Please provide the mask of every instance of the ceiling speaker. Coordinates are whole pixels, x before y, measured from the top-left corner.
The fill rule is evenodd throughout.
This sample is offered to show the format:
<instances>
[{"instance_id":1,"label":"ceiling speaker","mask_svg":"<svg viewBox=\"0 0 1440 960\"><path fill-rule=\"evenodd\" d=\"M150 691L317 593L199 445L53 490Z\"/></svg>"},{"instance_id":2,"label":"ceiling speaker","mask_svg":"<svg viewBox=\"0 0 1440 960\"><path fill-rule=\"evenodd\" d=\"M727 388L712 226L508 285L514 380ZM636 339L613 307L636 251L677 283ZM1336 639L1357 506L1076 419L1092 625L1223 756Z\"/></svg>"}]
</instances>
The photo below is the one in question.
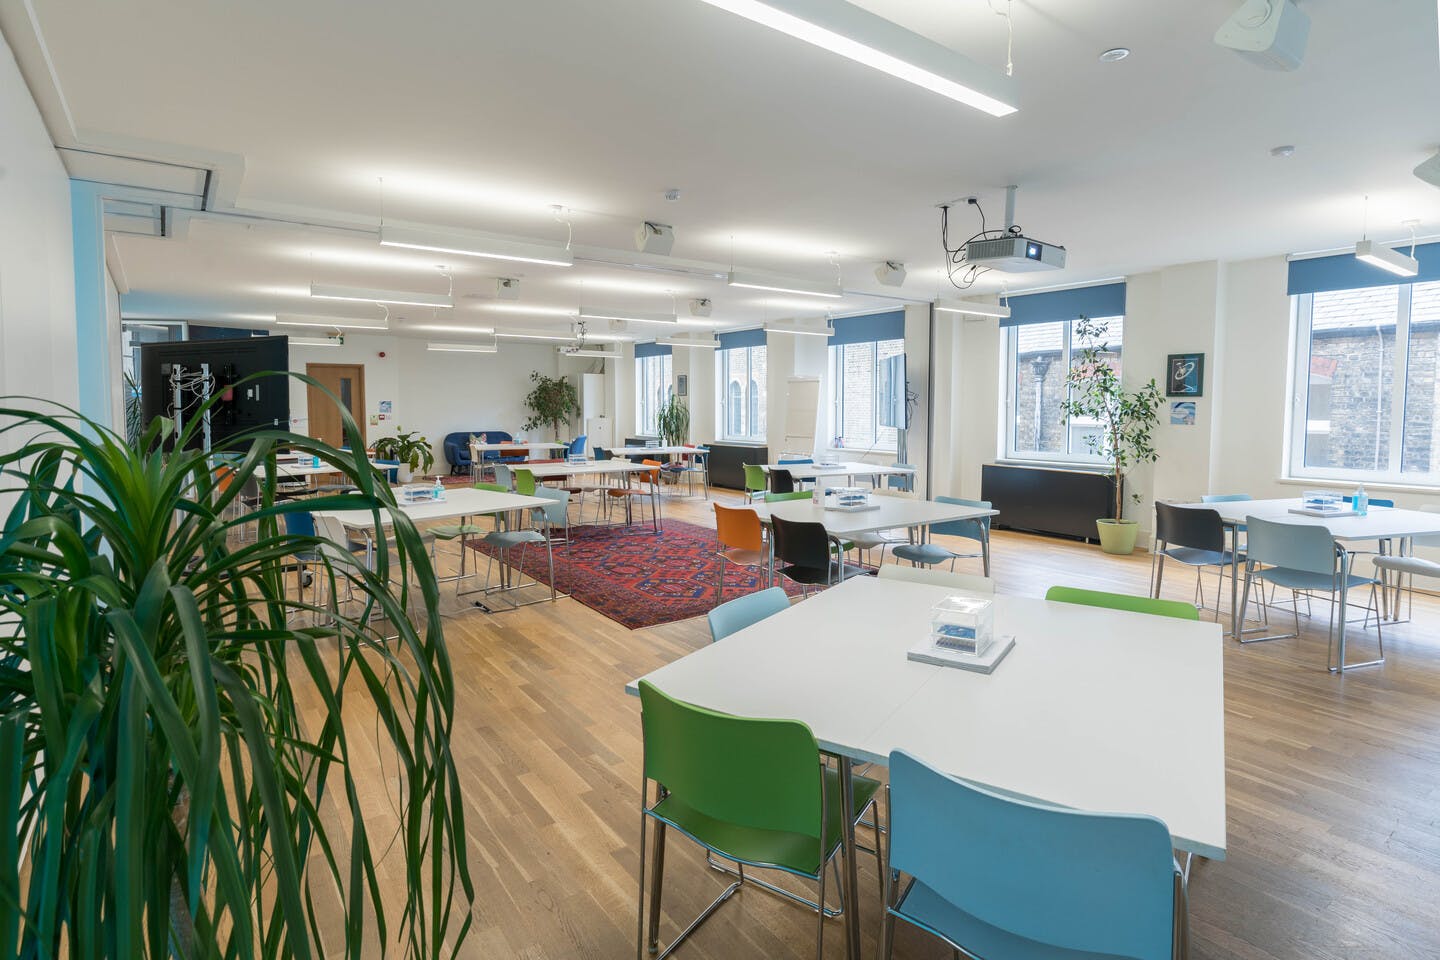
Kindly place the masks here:
<instances>
[{"instance_id":1,"label":"ceiling speaker","mask_svg":"<svg viewBox=\"0 0 1440 960\"><path fill-rule=\"evenodd\" d=\"M674 243L673 226L646 221L642 223L636 232L636 242L637 250L644 253L665 256L669 255Z\"/></svg>"},{"instance_id":2,"label":"ceiling speaker","mask_svg":"<svg viewBox=\"0 0 1440 960\"><path fill-rule=\"evenodd\" d=\"M497 281L497 298L501 300L518 300L520 295L520 280L512 278L499 278Z\"/></svg>"}]
</instances>

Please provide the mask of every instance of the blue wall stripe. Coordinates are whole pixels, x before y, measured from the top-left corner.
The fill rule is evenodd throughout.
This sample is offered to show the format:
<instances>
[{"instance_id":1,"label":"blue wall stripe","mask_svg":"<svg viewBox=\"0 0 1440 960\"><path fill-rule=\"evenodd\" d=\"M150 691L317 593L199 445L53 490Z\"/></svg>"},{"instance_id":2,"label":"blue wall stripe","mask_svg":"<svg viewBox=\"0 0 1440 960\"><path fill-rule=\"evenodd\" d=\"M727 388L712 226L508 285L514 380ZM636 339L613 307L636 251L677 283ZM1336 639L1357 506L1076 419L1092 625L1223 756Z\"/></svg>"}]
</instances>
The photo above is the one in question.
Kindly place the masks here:
<instances>
[{"instance_id":1,"label":"blue wall stripe","mask_svg":"<svg viewBox=\"0 0 1440 960\"><path fill-rule=\"evenodd\" d=\"M1290 261L1288 275L1288 293L1292 295L1349 289L1419 283L1440 280L1440 243L1416 245L1415 256L1420 266L1418 276L1411 278L1400 277L1373 265L1357 260L1353 254L1347 254ZM1408 255L1409 246L1395 247Z\"/></svg>"},{"instance_id":2,"label":"blue wall stripe","mask_svg":"<svg viewBox=\"0 0 1440 960\"><path fill-rule=\"evenodd\" d=\"M1126 283L1114 283L1069 289L1011 296L1005 302L1010 306L1011 316L1000 321L1002 327L1074 320L1083 315L1091 318L1124 316L1126 304Z\"/></svg>"},{"instance_id":3,"label":"blue wall stripe","mask_svg":"<svg viewBox=\"0 0 1440 960\"><path fill-rule=\"evenodd\" d=\"M671 346L652 342L647 343L637 343L635 347L635 355L637 359L641 358L657 356L668 356L672 354L672 350Z\"/></svg>"},{"instance_id":4,"label":"blue wall stripe","mask_svg":"<svg viewBox=\"0 0 1440 960\"><path fill-rule=\"evenodd\" d=\"M904 310L897 310L877 314L840 318L833 320L835 335L828 340L830 346L848 344L900 339L904 339Z\"/></svg>"},{"instance_id":5,"label":"blue wall stripe","mask_svg":"<svg viewBox=\"0 0 1440 960\"><path fill-rule=\"evenodd\" d=\"M716 336L722 350L766 345L767 335L761 327L755 329L721 333Z\"/></svg>"}]
</instances>

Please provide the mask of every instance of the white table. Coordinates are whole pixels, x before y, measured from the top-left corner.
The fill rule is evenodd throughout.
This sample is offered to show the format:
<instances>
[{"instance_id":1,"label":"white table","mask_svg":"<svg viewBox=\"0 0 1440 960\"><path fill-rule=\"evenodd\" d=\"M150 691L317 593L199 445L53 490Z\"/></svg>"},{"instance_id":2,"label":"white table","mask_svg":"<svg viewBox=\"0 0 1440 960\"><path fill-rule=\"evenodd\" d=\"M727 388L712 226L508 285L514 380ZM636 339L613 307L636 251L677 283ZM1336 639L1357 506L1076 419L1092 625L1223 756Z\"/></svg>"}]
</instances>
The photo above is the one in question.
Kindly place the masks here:
<instances>
[{"instance_id":1,"label":"white table","mask_svg":"<svg viewBox=\"0 0 1440 960\"><path fill-rule=\"evenodd\" d=\"M705 447L692 447L680 445L670 445L666 446L630 446L609 448L609 452L615 456L622 457L664 455L678 456L698 454L704 454L708 452Z\"/></svg>"},{"instance_id":2,"label":"white table","mask_svg":"<svg viewBox=\"0 0 1440 960\"><path fill-rule=\"evenodd\" d=\"M485 452L523 449L528 451L531 456L542 456L547 450L568 448L569 444L557 442L539 441L507 441L505 442L471 442L470 447L473 456L475 452Z\"/></svg>"},{"instance_id":3,"label":"white table","mask_svg":"<svg viewBox=\"0 0 1440 960\"><path fill-rule=\"evenodd\" d=\"M933 524L951 520L972 519L998 516L997 510L894 496L875 496L870 499L876 509L855 512L825 509L809 500L796 500L748 504L766 524L773 515L789 521L822 523L833 537L843 537L889 529L917 527L923 530Z\"/></svg>"},{"instance_id":4,"label":"white table","mask_svg":"<svg viewBox=\"0 0 1440 960\"><path fill-rule=\"evenodd\" d=\"M1341 548L1350 543L1409 538L1440 533L1440 514L1392 508L1370 506L1367 516L1323 518L1294 514L1289 511L1303 506L1302 498L1188 504L1184 506L1215 509L1223 524L1232 529L1232 545L1235 531L1250 516L1266 520L1326 528ZM1345 661L1348 582L1352 564L1351 551L1342 549L1337 650L1337 663L1329 666L1332 672L1343 672ZM1240 613L1236 599L1236 579L1238 572L1238 551L1232 550L1232 636L1240 637Z\"/></svg>"},{"instance_id":5,"label":"white table","mask_svg":"<svg viewBox=\"0 0 1440 960\"><path fill-rule=\"evenodd\" d=\"M793 718L809 724L823 750L839 758L842 788L849 802L853 761L887 763L891 750L906 749L948 773L1017 797L1084 810L1147 814L1165 821L1177 849L1223 860L1226 838L1222 639L1219 625L1018 597L996 596L996 632L1016 635L1016 646L991 676L908 661L904 653L928 632L931 606L956 591L925 584L857 577L644 676L672 697L734 715ZM858 903L853 827L845 831L845 904ZM858 951L858 911L846 910L852 959ZM636 680L625 691L639 693Z\"/></svg>"},{"instance_id":6,"label":"white table","mask_svg":"<svg viewBox=\"0 0 1440 960\"><path fill-rule=\"evenodd\" d=\"M560 462L525 465L517 468L529 471L537 480L564 478L575 476L608 476L623 479L628 487L634 474L653 471L658 468L620 459L602 461ZM652 507L652 526L658 534L659 530L658 520L659 504L658 490L652 485L651 495ZM630 505L627 500L626 509L627 524L631 518Z\"/></svg>"},{"instance_id":7,"label":"white table","mask_svg":"<svg viewBox=\"0 0 1440 960\"><path fill-rule=\"evenodd\" d=\"M398 509L416 522L461 519L547 506L551 501L543 498L469 488L448 488L445 499L440 501L424 501L412 504L400 503ZM314 517L333 520L348 528L374 530L376 523L376 514L369 509L315 511ZM393 524L393 518L388 510L380 510L378 516L381 527Z\"/></svg>"},{"instance_id":8,"label":"white table","mask_svg":"<svg viewBox=\"0 0 1440 960\"><path fill-rule=\"evenodd\" d=\"M784 464L776 463L760 465L765 472L783 471L787 472L796 480L816 480L826 478L843 478L851 480L860 476L913 476L916 472L914 468L872 464L859 461L840 461L825 465L817 463L801 464Z\"/></svg>"}]
</instances>

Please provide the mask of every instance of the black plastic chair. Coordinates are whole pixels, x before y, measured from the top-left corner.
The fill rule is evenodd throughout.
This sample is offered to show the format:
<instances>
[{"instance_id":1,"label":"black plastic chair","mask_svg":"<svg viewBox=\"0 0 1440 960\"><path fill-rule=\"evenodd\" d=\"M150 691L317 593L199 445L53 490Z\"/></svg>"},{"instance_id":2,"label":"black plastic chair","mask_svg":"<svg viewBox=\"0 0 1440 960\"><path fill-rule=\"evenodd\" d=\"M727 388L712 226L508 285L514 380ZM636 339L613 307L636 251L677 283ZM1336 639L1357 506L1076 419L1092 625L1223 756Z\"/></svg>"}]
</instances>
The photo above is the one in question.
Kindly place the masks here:
<instances>
[{"instance_id":1,"label":"black plastic chair","mask_svg":"<svg viewBox=\"0 0 1440 960\"><path fill-rule=\"evenodd\" d=\"M1225 532L1219 513L1211 508L1185 506L1156 502L1156 544L1152 559L1152 597L1160 596L1165 561L1169 559L1196 568L1197 607L1204 609L1204 598L1201 577L1202 568L1212 566L1219 568L1215 608L1217 621L1220 614L1220 590L1225 576L1232 566L1232 553L1226 546ZM1243 552L1237 559L1242 566L1245 560Z\"/></svg>"},{"instance_id":2,"label":"black plastic chair","mask_svg":"<svg viewBox=\"0 0 1440 960\"><path fill-rule=\"evenodd\" d=\"M815 522L791 521L772 516L771 523L773 548L776 559L783 564L780 573L793 581L802 585L802 595L808 595L808 587L817 585L830 586L855 576L868 575L872 571L845 562L823 524Z\"/></svg>"}]
</instances>

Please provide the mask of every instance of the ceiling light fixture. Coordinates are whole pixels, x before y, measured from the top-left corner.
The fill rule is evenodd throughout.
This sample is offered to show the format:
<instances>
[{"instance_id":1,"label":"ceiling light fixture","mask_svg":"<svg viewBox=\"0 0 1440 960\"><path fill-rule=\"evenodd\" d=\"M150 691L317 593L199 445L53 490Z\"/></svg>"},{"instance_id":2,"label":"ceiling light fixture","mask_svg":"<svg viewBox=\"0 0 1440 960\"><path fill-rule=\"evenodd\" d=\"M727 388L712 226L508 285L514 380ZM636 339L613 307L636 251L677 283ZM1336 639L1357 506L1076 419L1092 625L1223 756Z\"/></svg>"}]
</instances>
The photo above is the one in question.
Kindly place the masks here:
<instances>
[{"instance_id":1,"label":"ceiling light fixture","mask_svg":"<svg viewBox=\"0 0 1440 960\"><path fill-rule=\"evenodd\" d=\"M842 298L843 293L838 284L834 285L791 278L769 277L732 271L727 276L727 284L732 287L832 298Z\"/></svg>"},{"instance_id":2,"label":"ceiling light fixture","mask_svg":"<svg viewBox=\"0 0 1440 960\"><path fill-rule=\"evenodd\" d=\"M666 345L674 347L690 347L704 349L718 349L720 345L717 340L694 340L683 338L662 338L655 341L657 344Z\"/></svg>"},{"instance_id":3,"label":"ceiling light fixture","mask_svg":"<svg viewBox=\"0 0 1440 960\"><path fill-rule=\"evenodd\" d=\"M454 298L448 294L431 294L419 292L390 290L312 283L310 289L310 297L317 299L381 303L446 308L454 308Z\"/></svg>"},{"instance_id":4,"label":"ceiling light fixture","mask_svg":"<svg viewBox=\"0 0 1440 960\"><path fill-rule=\"evenodd\" d=\"M537 340L563 342L574 342L577 338L573 335L557 335L540 333L520 332L503 332L494 334L497 338L504 339ZM628 338L614 337L616 336L590 334L587 339L598 342L619 342Z\"/></svg>"},{"instance_id":5,"label":"ceiling light fixture","mask_svg":"<svg viewBox=\"0 0 1440 960\"><path fill-rule=\"evenodd\" d=\"M761 328L768 333L778 333L811 336L833 337L835 332L833 327L829 326L820 329L789 326L767 323Z\"/></svg>"},{"instance_id":6,"label":"ceiling light fixture","mask_svg":"<svg viewBox=\"0 0 1440 960\"><path fill-rule=\"evenodd\" d=\"M1129 57L1131 53L1130 49L1126 47L1115 47L1106 50L1099 54L1099 61L1107 63L1117 62L1125 59Z\"/></svg>"},{"instance_id":7,"label":"ceiling light fixture","mask_svg":"<svg viewBox=\"0 0 1440 960\"><path fill-rule=\"evenodd\" d=\"M611 308L583 307L579 308L579 318L589 320L617 320L637 322L676 324L679 318L675 313L652 313Z\"/></svg>"},{"instance_id":8,"label":"ceiling light fixture","mask_svg":"<svg viewBox=\"0 0 1440 960\"><path fill-rule=\"evenodd\" d=\"M407 329L415 331L443 333L453 333L483 335L491 335L495 334L495 328L491 327L433 324L419 324L415 325L407 325Z\"/></svg>"},{"instance_id":9,"label":"ceiling light fixture","mask_svg":"<svg viewBox=\"0 0 1440 960\"><path fill-rule=\"evenodd\" d=\"M573 258L567 245L537 243L472 232L431 230L389 225L383 225L380 232L380 243L384 246L423 250L492 259L568 267L573 265Z\"/></svg>"},{"instance_id":10,"label":"ceiling light fixture","mask_svg":"<svg viewBox=\"0 0 1440 960\"><path fill-rule=\"evenodd\" d=\"M565 357L608 359L620 359L621 353L597 349L591 349L572 347L556 347L557 353Z\"/></svg>"},{"instance_id":11,"label":"ceiling light fixture","mask_svg":"<svg viewBox=\"0 0 1440 960\"><path fill-rule=\"evenodd\" d=\"M1355 249L1355 258L1401 277L1415 277L1419 271L1418 260L1377 242L1367 239L1357 242Z\"/></svg>"},{"instance_id":12,"label":"ceiling light fixture","mask_svg":"<svg viewBox=\"0 0 1440 960\"><path fill-rule=\"evenodd\" d=\"M711 5L997 117L1014 113L1017 108L1008 102L1012 93L1008 80L990 72L944 46L856 6L837 0L826 3L804 0L702 0Z\"/></svg>"},{"instance_id":13,"label":"ceiling light fixture","mask_svg":"<svg viewBox=\"0 0 1440 960\"><path fill-rule=\"evenodd\" d=\"M343 345L343 338L320 338L298 337L288 337L288 346L315 347L338 347Z\"/></svg>"},{"instance_id":14,"label":"ceiling light fixture","mask_svg":"<svg viewBox=\"0 0 1440 960\"><path fill-rule=\"evenodd\" d=\"M343 329L353 329L377 331L389 330L388 319L349 318L345 317L295 314L276 314L276 321L279 325L286 326L319 327Z\"/></svg>"},{"instance_id":15,"label":"ceiling light fixture","mask_svg":"<svg viewBox=\"0 0 1440 960\"><path fill-rule=\"evenodd\" d=\"M936 299L934 309L938 312L953 313L985 317L1004 318L1010 317L1011 313L1010 307L1006 305L980 302L968 300L948 300Z\"/></svg>"},{"instance_id":16,"label":"ceiling light fixture","mask_svg":"<svg viewBox=\"0 0 1440 960\"><path fill-rule=\"evenodd\" d=\"M498 343L458 343L428 342L427 351L441 352L474 353L494 354L498 352Z\"/></svg>"}]
</instances>

